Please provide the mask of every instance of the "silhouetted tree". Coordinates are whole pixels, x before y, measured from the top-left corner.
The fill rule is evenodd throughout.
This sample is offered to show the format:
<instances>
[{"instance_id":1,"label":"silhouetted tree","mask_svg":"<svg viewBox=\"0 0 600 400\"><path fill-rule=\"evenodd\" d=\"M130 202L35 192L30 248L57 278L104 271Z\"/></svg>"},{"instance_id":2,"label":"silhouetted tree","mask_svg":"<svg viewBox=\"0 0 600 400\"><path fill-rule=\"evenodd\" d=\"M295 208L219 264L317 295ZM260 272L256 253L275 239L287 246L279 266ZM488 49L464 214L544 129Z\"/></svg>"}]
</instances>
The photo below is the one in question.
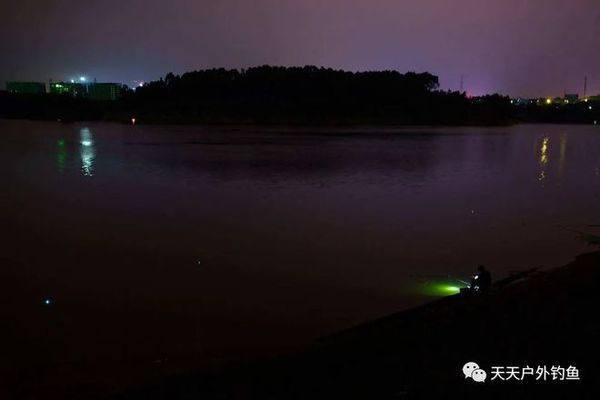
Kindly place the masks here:
<instances>
[{"instance_id":1,"label":"silhouetted tree","mask_svg":"<svg viewBox=\"0 0 600 400\"><path fill-rule=\"evenodd\" d=\"M213 123L313 123L437 124L504 123L510 119L512 110L508 98L496 95L469 100L464 93L439 91L439 78L429 73L382 71L351 72L313 66L293 67L261 66L241 70L213 69L188 72L178 76L170 71L165 77L133 90L126 90L119 101L109 104L101 104L47 96L26 99L7 94L0 101L13 103L0 110L5 115L36 115L42 118L52 118L67 114L77 118L78 114L96 118L129 120L131 115L136 115L139 121Z\"/></svg>"}]
</instances>

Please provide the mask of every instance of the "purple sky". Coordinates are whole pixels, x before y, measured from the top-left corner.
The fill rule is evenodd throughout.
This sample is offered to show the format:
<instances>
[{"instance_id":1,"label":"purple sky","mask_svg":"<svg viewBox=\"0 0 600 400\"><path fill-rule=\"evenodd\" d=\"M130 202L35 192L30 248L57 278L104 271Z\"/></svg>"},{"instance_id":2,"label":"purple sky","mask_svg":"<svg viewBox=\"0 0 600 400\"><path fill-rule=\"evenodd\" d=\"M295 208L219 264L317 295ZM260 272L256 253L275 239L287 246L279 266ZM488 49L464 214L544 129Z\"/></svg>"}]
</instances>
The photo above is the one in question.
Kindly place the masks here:
<instances>
[{"instance_id":1,"label":"purple sky","mask_svg":"<svg viewBox=\"0 0 600 400\"><path fill-rule=\"evenodd\" d=\"M426 71L439 75L443 89L458 89L462 73L465 89L472 94L498 92L515 96L539 96L562 95L564 91L582 94L584 76L588 75L588 93L600 93L600 0L224 0L19 0L0 2L0 50L0 80L28 80L67 79L73 76L85 75L103 81L119 81L130 84L135 80L154 80L170 71L177 73L209 67L238 68L264 64L283 65L314 65L353 70L387 69Z\"/></svg>"}]
</instances>

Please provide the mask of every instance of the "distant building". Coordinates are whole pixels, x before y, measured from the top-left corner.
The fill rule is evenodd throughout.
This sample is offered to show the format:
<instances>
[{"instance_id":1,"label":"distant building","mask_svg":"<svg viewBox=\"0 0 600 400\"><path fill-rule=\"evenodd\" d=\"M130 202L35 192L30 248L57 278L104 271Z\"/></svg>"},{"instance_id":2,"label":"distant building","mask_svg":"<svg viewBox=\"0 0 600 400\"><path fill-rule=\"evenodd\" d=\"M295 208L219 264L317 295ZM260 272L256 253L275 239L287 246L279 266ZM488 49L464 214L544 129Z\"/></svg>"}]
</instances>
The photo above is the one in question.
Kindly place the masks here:
<instances>
[{"instance_id":1,"label":"distant building","mask_svg":"<svg viewBox=\"0 0 600 400\"><path fill-rule=\"evenodd\" d=\"M538 99L524 98L518 97L520 98L513 98L510 100L512 105L523 106L531 104L536 104L538 101Z\"/></svg>"},{"instance_id":2,"label":"distant building","mask_svg":"<svg viewBox=\"0 0 600 400\"><path fill-rule=\"evenodd\" d=\"M10 81L6 83L6 90L11 93L34 94L41 94L46 93L46 88L45 83L41 82L36 82L14 81Z\"/></svg>"},{"instance_id":3,"label":"distant building","mask_svg":"<svg viewBox=\"0 0 600 400\"><path fill-rule=\"evenodd\" d=\"M74 97L87 97L87 90L86 85L80 83L66 82L50 82L49 89L50 94L66 94L70 95Z\"/></svg>"},{"instance_id":4,"label":"distant building","mask_svg":"<svg viewBox=\"0 0 600 400\"><path fill-rule=\"evenodd\" d=\"M119 98L124 87L120 84L114 83L98 83L94 82L88 86L88 98L95 100L106 101L113 101Z\"/></svg>"},{"instance_id":5,"label":"distant building","mask_svg":"<svg viewBox=\"0 0 600 400\"><path fill-rule=\"evenodd\" d=\"M564 102L567 103L576 103L579 101L579 97L578 94L565 94L564 98Z\"/></svg>"},{"instance_id":6,"label":"distant building","mask_svg":"<svg viewBox=\"0 0 600 400\"><path fill-rule=\"evenodd\" d=\"M116 83L102 83L92 82L88 83L76 82L50 82L50 93L57 94L67 94L75 97L101 101L113 101L119 98L123 89L123 85Z\"/></svg>"}]
</instances>

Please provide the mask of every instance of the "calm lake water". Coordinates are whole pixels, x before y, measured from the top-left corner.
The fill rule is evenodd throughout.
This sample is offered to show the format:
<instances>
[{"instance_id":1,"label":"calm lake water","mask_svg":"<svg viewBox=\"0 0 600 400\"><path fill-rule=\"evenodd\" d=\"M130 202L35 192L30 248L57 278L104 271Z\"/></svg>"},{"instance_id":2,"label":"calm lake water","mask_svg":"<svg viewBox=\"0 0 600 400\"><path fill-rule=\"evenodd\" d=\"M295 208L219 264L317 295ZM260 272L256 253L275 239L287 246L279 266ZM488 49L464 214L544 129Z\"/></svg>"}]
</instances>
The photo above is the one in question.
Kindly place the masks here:
<instances>
[{"instance_id":1,"label":"calm lake water","mask_svg":"<svg viewBox=\"0 0 600 400\"><path fill-rule=\"evenodd\" d=\"M46 374L105 376L117 365L134 371L190 368L248 356L265 355L307 343L318 336L431 300L442 293L436 285L469 278L479 264L485 264L498 279L512 271L539 266L560 266L590 248L570 229L597 234L600 223L600 126L524 125L504 128L388 129L373 128L331 129L152 127L94 123L76 124L0 121L3 194L0 200L0 219L4 232L1 276L9 299L2 307L10 321L6 339L15 343L15 363L40 365Z\"/></svg>"}]
</instances>

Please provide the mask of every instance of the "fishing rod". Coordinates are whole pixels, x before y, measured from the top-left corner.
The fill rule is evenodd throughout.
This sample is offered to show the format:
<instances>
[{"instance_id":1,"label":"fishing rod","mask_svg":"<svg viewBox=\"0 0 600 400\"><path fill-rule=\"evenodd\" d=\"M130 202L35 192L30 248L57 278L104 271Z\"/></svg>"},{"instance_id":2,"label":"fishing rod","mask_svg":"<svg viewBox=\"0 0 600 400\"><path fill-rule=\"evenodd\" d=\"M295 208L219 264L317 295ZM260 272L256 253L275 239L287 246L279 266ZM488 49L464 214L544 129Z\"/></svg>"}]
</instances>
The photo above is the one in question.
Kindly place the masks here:
<instances>
[{"instance_id":1,"label":"fishing rod","mask_svg":"<svg viewBox=\"0 0 600 400\"><path fill-rule=\"evenodd\" d=\"M560 225L557 226L562 229L571 232L579 234L579 238L587 242L588 244L593 245L600 245L600 236L581 231L568 227Z\"/></svg>"}]
</instances>

